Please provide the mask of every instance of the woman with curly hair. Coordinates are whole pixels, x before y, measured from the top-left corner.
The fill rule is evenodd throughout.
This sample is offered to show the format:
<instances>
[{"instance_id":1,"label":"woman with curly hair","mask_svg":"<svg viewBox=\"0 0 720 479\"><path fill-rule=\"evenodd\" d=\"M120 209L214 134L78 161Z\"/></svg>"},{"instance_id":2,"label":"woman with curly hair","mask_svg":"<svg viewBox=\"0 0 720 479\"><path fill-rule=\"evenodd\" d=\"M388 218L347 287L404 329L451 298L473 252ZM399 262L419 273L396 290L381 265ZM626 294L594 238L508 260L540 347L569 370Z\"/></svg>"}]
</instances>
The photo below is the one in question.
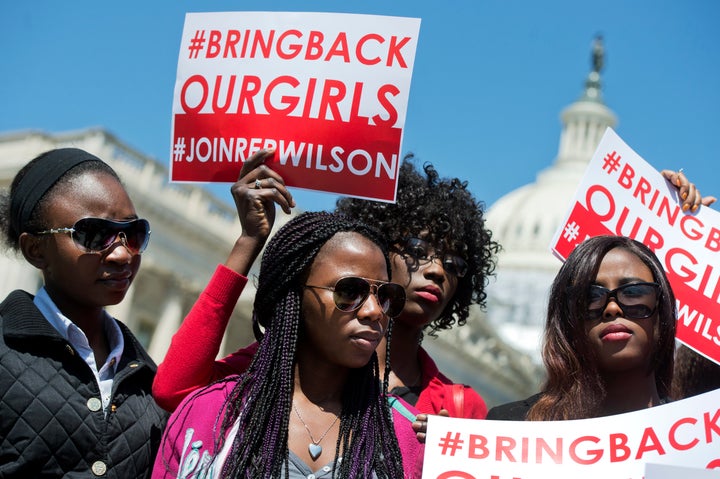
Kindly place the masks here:
<instances>
[{"instance_id":1,"label":"woman with curly hair","mask_svg":"<svg viewBox=\"0 0 720 479\"><path fill-rule=\"evenodd\" d=\"M486 297L485 286L495 267L494 256L500 248L485 225L484 205L475 199L464 182L456 178L442 179L431 164L423 165L424 176L415 167L411 156L407 156L400 167L396 204L346 198L339 200L335 211L378 227L389 244L394 281L404 286L407 298L405 308L394 322L390 349L392 357L389 389L424 413L437 414L446 409L450 416L483 419L488 411L482 397L469 386L456 385L441 372L421 344L425 333L434 336L435 332L466 324L472 303L484 306ZM377 352L382 357L384 350L381 346Z\"/></svg>"},{"instance_id":2,"label":"woman with curly hair","mask_svg":"<svg viewBox=\"0 0 720 479\"><path fill-rule=\"evenodd\" d=\"M669 400L673 366L676 315L674 295L661 263L649 248L638 241L618 236L598 236L584 241L573 250L555 278L550 293L542 356L547 372L547 379L542 392L524 400L499 406L490 410L488 419L511 420L561 420L590 418L628 412L663 404Z\"/></svg>"}]
</instances>

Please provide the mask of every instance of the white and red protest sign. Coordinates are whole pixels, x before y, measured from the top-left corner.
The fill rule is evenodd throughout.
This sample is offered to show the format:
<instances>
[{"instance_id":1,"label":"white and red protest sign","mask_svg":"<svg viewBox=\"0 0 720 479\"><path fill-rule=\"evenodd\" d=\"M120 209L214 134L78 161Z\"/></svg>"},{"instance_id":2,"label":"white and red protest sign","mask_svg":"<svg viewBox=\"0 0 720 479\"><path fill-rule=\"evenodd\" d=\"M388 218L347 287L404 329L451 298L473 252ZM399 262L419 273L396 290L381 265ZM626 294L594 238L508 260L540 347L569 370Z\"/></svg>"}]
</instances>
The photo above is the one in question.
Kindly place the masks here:
<instances>
[{"instance_id":1,"label":"white and red protest sign","mask_svg":"<svg viewBox=\"0 0 720 479\"><path fill-rule=\"evenodd\" d=\"M276 148L275 158L267 164L281 175L289 186L394 202L400 159L400 150L420 23L420 19L351 14L267 12L187 13L181 43L174 97L170 179L179 182L236 182L243 161L261 148Z\"/></svg>"},{"instance_id":2,"label":"white and red protest sign","mask_svg":"<svg viewBox=\"0 0 720 479\"><path fill-rule=\"evenodd\" d=\"M720 363L720 213L710 208L702 207L696 212L684 212L678 197L678 190L663 178L660 173L623 142L612 129L608 129L602 139L579 187L569 213L556 234L551 245L553 252L564 261L576 245L588 237L605 234L628 236L644 243L654 251L664 266L676 297L678 309L677 339L708 358Z\"/></svg>"},{"instance_id":3,"label":"white and red protest sign","mask_svg":"<svg viewBox=\"0 0 720 479\"><path fill-rule=\"evenodd\" d=\"M463 419L429 416L422 479L642 479L646 464L661 464L720 470L720 389L683 400L630 413L591 419L560 421L503 421Z\"/></svg>"}]
</instances>

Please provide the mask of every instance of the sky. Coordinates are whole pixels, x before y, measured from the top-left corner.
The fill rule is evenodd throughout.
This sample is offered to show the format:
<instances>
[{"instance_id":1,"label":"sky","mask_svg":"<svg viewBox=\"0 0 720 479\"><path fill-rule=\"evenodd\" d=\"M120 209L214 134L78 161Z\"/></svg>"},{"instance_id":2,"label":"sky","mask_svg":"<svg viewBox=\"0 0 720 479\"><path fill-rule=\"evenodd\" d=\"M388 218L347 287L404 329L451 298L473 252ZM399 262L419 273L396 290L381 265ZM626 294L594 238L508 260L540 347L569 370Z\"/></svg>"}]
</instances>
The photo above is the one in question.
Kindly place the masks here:
<instances>
[{"instance_id":1,"label":"sky","mask_svg":"<svg viewBox=\"0 0 720 479\"><path fill-rule=\"evenodd\" d=\"M54 133L97 127L104 128L130 146L168 166L170 154L172 97L185 12L211 11L283 11L340 12L416 17L422 20L409 100L402 152L412 152L420 162L432 162L442 176L463 178L477 198L489 206L506 193L535 180L537 173L551 164L556 157L561 127L559 112L579 97L589 70L591 45L596 34L603 34L606 56L602 76L604 101L618 115L617 133L655 168L683 169L703 194L720 196L718 141L720 130L720 2L712 0L653 0L592 2L516 0L462 0L442 2L396 0L330 1L240 1L204 0L146 1L128 0L120 2L34 0L5 2L0 7L0 41L4 48L0 64L0 134L28 129ZM295 190L294 197L302 210L333 209L336 195ZM222 199L230 201L229 184L208 187Z\"/></svg>"}]
</instances>

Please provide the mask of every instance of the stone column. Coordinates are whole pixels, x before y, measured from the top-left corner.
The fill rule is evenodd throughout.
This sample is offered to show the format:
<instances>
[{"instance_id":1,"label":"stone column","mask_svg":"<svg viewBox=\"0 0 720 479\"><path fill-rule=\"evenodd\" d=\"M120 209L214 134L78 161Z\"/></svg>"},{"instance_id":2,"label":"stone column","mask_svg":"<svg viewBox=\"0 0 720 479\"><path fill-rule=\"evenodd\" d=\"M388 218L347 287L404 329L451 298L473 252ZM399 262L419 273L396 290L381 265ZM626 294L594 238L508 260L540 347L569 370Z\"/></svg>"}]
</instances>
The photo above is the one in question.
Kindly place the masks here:
<instances>
[{"instance_id":1,"label":"stone column","mask_svg":"<svg viewBox=\"0 0 720 479\"><path fill-rule=\"evenodd\" d=\"M157 324L148 348L148 352L155 362L158 364L162 361L170 345L172 337L179 327L182 321L182 297L179 291L174 289L166 292L166 299L163 307L161 316Z\"/></svg>"}]
</instances>

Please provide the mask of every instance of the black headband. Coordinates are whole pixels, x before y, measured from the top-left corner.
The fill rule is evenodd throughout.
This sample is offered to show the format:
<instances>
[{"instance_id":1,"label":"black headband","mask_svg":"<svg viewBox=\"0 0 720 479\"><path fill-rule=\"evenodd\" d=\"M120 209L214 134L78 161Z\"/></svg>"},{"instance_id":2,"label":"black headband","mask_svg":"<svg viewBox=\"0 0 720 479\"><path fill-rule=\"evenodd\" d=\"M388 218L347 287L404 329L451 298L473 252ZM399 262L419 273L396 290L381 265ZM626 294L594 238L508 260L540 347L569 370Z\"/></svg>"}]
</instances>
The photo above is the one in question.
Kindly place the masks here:
<instances>
[{"instance_id":1,"label":"black headband","mask_svg":"<svg viewBox=\"0 0 720 479\"><path fill-rule=\"evenodd\" d=\"M41 156L25 173L23 177L17 184L12 194L10 209L10 219L13 229L19 233L22 233L33 211L40 200L57 182L67 172L78 165L88 161L102 161L97 157L83 150L75 148L63 148L49 151Z\"/></svg>"}]
</instances>

